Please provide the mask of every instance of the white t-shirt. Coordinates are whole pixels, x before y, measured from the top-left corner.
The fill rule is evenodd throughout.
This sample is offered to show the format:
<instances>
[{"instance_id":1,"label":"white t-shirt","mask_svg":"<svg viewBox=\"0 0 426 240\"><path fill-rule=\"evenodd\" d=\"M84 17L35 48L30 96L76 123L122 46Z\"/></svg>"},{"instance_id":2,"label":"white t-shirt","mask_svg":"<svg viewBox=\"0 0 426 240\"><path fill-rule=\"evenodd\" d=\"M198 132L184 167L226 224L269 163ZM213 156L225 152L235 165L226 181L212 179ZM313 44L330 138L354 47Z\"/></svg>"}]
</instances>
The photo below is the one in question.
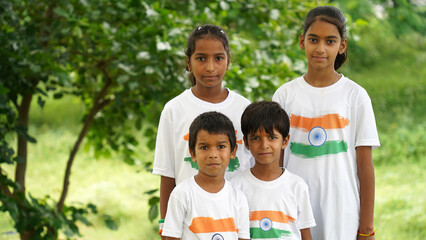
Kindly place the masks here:
<instances>
[{"instance_id":1,"label":"white t-shirt","mask_svg":"<svg viewBox=\"0 0 426 240\"><path fill-rule=\"evenodd\" d=\"M323 240L355 240L359 223L360 206L359 185L355 146L370 146L374 148L380 146L372 104L367 92L360 86L343 75L340 80L331 86L320 88L311 86L301 77L287 83L280 87L273 96L273 100L281 104L290 117L290 142L285 150L284 161L284 167L304 179L309 186L311 202L317 226L311 229L312 239Z\"/></svg>"},{"instance_id":2,"label":"white t-shirt","mask_svg":"<svg viewBox=\"0 0 426 240\"><path fill-rule=\"evenodd\" d=\"M299 177L291 173L287 170L278 178L272 181L263 181L255 177L250 170L248 170L234 178L230 181L235 187L242 190L246 195L249 204L250 218L250 229L251 239L274 239L297 240L301 239L300 229L315 227L315 223L309 198L308 187L306 183Z\"/></svg>"},{"instance_id":3,"label":"white t-shirt","mask_svg":"<svg viewBox=\"0 0 426 240\"><path fill-rule=\"evenodd\" d=\"M234 92L228 89L228 96L222 103L212 103L204 101L198 98L192 93L191 89L188 89L167 103L162 111L158 128L155 151L153 174L174 178L177 184L188 178L197 174L198 170L198 165L192 161L189 151L188 140L189 132L189 128L193 120L202 113L210 111L215 111L225 114L233 123L236 131L237 147L236 159L231 159L225 174L225 179L231 179L235 173L248 169L254 164L254 160L250 152L243 146L243 135L241 131L240 120L242 114L246 107L250 104L249 100Z\"/></svg>"},{"instance_id":4,"label":"white t-shirt","mask_svg":"<svg viewBox=\"0 0 426 240\"><path fill-rule=\"evenodd\" d=\"M186 240L197 239L219 240L228 239L236 239L241 238L246 239L250 239L249 224L249 216L247 199L241 191L235 188L227 181L222 189L217 193L210 193L201 188L196 182L194 177L185 180L174 188L169 199L162 235Z\"/></svg>"}]
</instances>

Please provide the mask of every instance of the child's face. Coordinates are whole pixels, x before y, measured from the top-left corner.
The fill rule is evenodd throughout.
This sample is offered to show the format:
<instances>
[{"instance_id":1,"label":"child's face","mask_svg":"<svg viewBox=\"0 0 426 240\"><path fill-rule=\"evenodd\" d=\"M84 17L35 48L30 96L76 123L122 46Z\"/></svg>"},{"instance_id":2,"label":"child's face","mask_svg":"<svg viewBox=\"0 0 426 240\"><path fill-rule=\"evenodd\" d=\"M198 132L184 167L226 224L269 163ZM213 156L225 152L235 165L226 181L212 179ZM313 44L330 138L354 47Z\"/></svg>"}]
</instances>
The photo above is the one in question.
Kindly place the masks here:
<instances>
[{"instance_id":1,"label":"child's face","mask_svg":"<svg viewBox=\"0 0 426 240\"><path fill-rule=\"evenodd\" d=\"M196 84L200 87L210 88L217 87L221 87L222 81L227 70L230 62L225 49L221 41L214 38L209 37L197 40L195 46L195 51L187 61L188 69L193 72L194 76L196 80Z\"/></svg>"},{"instance_id":2,"label":"child's face","mask_svg":"<svg viewBox=\"0 0 426 240\"><path fill-rule=\"evenodd\" d=\"M287 145L290 136L283 138L281 134L275 129L273 130L273 134L269 134L263 129L259 129L255 133L247 135L247 138L244 138L247 149L251 152L255 159L257 164L267 165L272 164L279 164L279 160L281 152Z\"/></svg>"},{"instance_id":3,"label":"child's face","mask_svg":"<svg viewBox=\"0 0 426 240\"><path fill-rule=\"evenodd\" d=\"M226 169L228 165L231 158L235 158L236 154L236 148L231 151L231 147L229 139L226 134L211 134L205 130L200 130L197 135L197 138L195 146L195 152L190 151L191 156L194 162L197 162L199 169L199 175L211 177L223 177Z\"/></svg>"},{"instance_id":4,"label":"child's face","mask_svg":"<svg viewBox=\"0 0 426 240\"><path fill-rule=\"evenodd\" d=\"M337 54L340 53L341 54L345 52L346 46L346 39L342 40L338 30L336 26L330 23L318 20L311 24L306 33L305 36L301 35L299 43L301 49L305 50L305 52L308 62L310 68L319 69L332 68L334 71L334 64Z\"/></svg>"}]
</instances>

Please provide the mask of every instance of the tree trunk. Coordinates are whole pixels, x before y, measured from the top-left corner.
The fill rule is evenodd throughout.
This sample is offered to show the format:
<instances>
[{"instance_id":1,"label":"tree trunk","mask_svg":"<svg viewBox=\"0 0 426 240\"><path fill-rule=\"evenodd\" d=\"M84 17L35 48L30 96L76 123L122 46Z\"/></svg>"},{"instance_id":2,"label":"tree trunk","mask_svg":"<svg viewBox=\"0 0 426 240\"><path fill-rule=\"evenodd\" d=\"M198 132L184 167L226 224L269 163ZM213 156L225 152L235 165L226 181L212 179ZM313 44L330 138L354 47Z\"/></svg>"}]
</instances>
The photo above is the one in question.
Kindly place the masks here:
<instances>
[{"instance_id":1,"label":"tree trunk","mask_svg":"<svg viewBox=\"0 0 426 240\"><path fill-rule=\"evenodd\" d=\"M27 145L28 143L26 138L18 134L17 138L17 155L20 159L16 165L15 176L15 182L19 184L20 187L18 191L25 193L25 178L27 163ZM29 117L29 112L33 94L25 94L23 98L18 110L18 126L28 129Z\"/></svg>"}]
</instances>

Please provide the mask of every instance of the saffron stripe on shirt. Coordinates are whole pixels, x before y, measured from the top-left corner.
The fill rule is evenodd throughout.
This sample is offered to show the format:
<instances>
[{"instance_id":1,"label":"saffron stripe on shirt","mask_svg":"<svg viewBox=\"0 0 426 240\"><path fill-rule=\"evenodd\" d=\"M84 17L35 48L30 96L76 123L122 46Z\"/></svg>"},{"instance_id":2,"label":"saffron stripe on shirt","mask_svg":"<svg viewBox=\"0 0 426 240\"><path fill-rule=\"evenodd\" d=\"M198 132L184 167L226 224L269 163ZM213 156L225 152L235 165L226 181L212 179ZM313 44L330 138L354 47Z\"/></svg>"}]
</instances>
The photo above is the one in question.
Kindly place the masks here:
<instances>
[{"instance_id":1,"label":"saffron stripe on shirt","mask_svg":"<svg viewBox=\"0 0 426 240\"><path fill-rule=\"evenodd\" d=\"M328 114L320 117L310 118L305 117L292 114L290 118L290 122L291 126L300 129L305 132L309 132L312 128L319 126L323 128L324 129L335 129L344 128L349 125L350 121L349 119L342 117L338 114Z\"/></svg>"},{"instance_id":2,"label":"saffron stripe on shirt","mask_svg":"<svg viewBox=\"0 0 426 240\"><path fill-rule=\"evenodd\" d=\"M287 215L280 211L253 211L251 212L250 213L250 221L256 221L254 220L260 221L265 217L270 219L271 221L276 222L287 223L291 222L295 222L296 219L292 217Z\"/></svg>"},{"instance_id":3,"label":"saffron stripe on shirt","mask_svg":"<svg viewBox=\"0 0 426 240\"><path fill-rule=\"evenodd\" d=\"M190 224L189 229L194 233L202 233L223 232L238 232L238 229L236 228L234 218L214 219L211 217L197 217L192 220L191 226Z\"/></svg>"}]
</instances>

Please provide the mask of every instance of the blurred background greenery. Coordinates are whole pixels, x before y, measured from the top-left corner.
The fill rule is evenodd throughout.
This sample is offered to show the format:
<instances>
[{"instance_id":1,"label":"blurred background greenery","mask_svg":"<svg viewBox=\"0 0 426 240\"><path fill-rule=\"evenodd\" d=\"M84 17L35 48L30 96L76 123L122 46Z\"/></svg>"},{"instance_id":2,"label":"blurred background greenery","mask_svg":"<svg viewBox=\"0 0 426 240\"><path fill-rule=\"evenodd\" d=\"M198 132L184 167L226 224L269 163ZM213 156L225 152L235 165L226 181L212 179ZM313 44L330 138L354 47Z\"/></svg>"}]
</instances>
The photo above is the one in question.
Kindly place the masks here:
<instances>
[{"instance_id":1,"label":"blurred background greenery","mask_svg":"<svg viewBox=\"0 0 426 240\"><path fill-rule=\"evenodd\" d=\"M372 152L376 169L376 194L375 225L377 229L377 239L424 239L426 235L426 197L423 191L426 187L426 177L423 170L426 166L426 118L424 109L426 92L425 52L426 44L425 2L421 1L391 0L303 1L299 0L251 1L228 0L216 1L78 1L0 1L0 40L2 44L0 66L0 239L30 239L23 232L30 233L32 239L158 239L156 229L159 177L150 174L156 130L160 111L166 102L189 86L185 73L183 52L186 38L196 25L207 23L217 24L225 28L231 41L232 65L225 78L227 86L254 100L270 98L278 86L306 71L305 55L297 45L304 17L309 9L318 5L331 4L341 8L348 20L349 60L340 71L367 89L372 100L382 146ZM57 210L59 199L63 192L64 171L71 158L72 166L68 194L61 212ZM78 138L83 133L82 143L74 161L70 156ZM25 155L15 144L19 139L30 143ZM22 170L26 162L25 181L18 181L14 174ZM29 117L27 124L22 120L27 109ZM33 99L26 109L24 103L29 99Z\"/></svg>"}]
</instances>

